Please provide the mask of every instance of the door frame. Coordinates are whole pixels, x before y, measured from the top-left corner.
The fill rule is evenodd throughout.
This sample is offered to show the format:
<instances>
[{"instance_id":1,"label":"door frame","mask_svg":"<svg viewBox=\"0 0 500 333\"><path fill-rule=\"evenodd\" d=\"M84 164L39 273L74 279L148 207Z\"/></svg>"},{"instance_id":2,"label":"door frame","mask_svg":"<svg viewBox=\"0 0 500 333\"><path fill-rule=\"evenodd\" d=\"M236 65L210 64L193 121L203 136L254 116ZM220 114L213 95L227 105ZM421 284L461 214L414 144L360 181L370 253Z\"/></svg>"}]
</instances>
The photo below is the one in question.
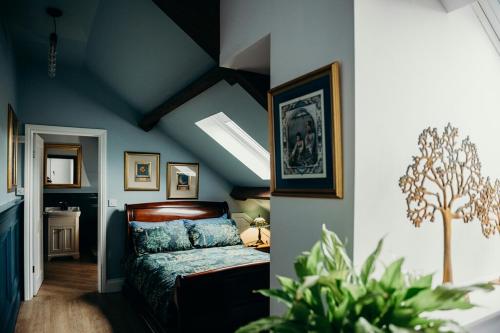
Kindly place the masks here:
<instances>
[{"instance_id":1,"label":"door frame","mask_svg":"<svg viewBox=\"0 0 500 333\"><path fill-rule=\"evenodd\" d=\"M36 226L33 224L33 235L37 235L37 237L41 237L41 239L33 240L33 249L37 249L33 254L33 266L39 265L36 270L32 270L33 291L33 295L36 295L44 279L44 258L43 249L44 245L43 222L43 213L41 210L43 209L44 171L44 139L36 133L33 137L33 144L34 151L37 155L33 154L33 169L31 175L34 175L33 187L38 189L39 193L30 192L34 194L31 198L34 223L40 224ZM41 211L37 211L38 208Z\"/></svg>"},{"instance_id":2,"label":"door frame","mask_svg":"<svg viewBox=\"0 0 500 333\"><path fill-rule=\"evenodd\" d=\"M103 129L96 129L54 126L25 124L25 155L24 182L25 186L24 207L24 300L28 301L32 299L34 286L32 268L37 249L33 247L34 230L33 223L33 199L32 195L33 189L33 181L32 176L34 147L33 142L33 136L36 134L47 134L77 136L95 137L98 138L98 210L97 253L97 269L98 293L105 292L106 286L106 240L107 218L106 202L107 194L107 131Z\"/></svg>"}]
</instances>

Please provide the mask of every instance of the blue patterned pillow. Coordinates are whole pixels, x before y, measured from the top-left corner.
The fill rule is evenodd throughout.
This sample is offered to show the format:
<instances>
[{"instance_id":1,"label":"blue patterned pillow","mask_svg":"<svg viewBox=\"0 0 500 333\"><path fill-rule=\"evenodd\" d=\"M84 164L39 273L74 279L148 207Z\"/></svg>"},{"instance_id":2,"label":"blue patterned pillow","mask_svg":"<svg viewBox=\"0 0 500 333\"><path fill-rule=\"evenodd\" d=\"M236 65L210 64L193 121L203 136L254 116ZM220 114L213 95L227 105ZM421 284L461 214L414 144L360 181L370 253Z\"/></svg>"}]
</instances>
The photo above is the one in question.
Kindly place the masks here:
<instances>
[{"instance_id":1,"label":"blue patterned pillow","mask_svg":"<svg viewBox=\"0 0 500 333\"><path fill-rule=\"evenodd\" d=\"M196 249L197 248L201 248L225 246L229 246L242 244L242 241L235 223L233 220L225 218L215 218L211 219L204 219L192 221L193 220L185 220L185 225L188 231L189 238Z\"/></svg>"},{"instance_id":2,"label":"blue patterned pillow","mask_svg":"<svg viewBox=\"0 0 500 333\"><path fill-rule=\"evenodd\" d=\"M142 255L148 253L153 253L173 251L187 250L192 248L192 246L188 236L187 231L182 220L175 220L177 221L168 222L161 226L150 228L145 228L141 226L138 226L132 229L132 237L135 251L137 255Z\"/></svg>"},{"instance_id":3,"label":"blue patterned pillow","mask_svg":"<svg viewBox=\"0 0 500 333\"><path fill-rule=\"evenodd\" d=\"M167 222L153 222L155 223L149 222L133 221L129 223L132 228L136 228L141 227L145 229L148 229L166 226Z\"/></svg>"}]
</instances>

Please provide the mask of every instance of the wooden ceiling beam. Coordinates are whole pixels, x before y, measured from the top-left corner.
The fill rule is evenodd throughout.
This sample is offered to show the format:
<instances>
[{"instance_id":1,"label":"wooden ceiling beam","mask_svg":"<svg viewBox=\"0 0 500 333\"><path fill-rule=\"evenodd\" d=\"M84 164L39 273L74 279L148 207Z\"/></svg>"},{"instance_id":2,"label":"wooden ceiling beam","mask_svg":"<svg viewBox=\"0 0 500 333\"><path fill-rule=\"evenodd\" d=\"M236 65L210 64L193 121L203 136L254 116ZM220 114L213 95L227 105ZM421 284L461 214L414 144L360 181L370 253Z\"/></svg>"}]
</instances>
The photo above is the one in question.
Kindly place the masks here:
<instances>
[{"instance_id":1,"label":"wooden ceiling beam","mask_svg":"<svg viewBox=\"0 0 500 333\"><path fill-rule=\"evenodd\" d=\"M240 200L245 201L243 200L251 199L270 200L270 191L269 187L249 187L235 186L232 190L230 194L231 197L236 200Z\"/></svg>"},{"instance_id":2,"label":"wooden ceiling beam","mask_svg":"<svg viewBox=\"0 0 500 333\"><path fill-rule=\"evenodd\" d=\"M245 90L267 111L267 92L270 88L270 76L268 75L261 74L238 70L233 70L233 74L235 77L235 83L237 83ZM231 85L235 84L228 81Z\"/></svg>"},{"instance_id":3,"label":"wooden ceiling beam","mask_svg":"<svg viewBox=\"0 0 500 333\"><path fill-rule=\"evenodd\" d=\"M181 0L152 0L158 7L202 48L217 63L219 63L220 41L220 0Z\"/></svg>"},{"instance_id":4,"label":"wooden ceiling beam","mask_svg":"<svg viewBox=\"0 0 500 333\"><path fill-rule=\"evenodd\" d=\"M265 75L236 70L220 67L215 67L202 75L196 80L171 97L165 102L144 116L139 125L143 130L148 131L152 129L163 117L185 103L203 92L222 80L224 80L232 85L238 84L250 94L263 108L267 110L267 91L269 90L270 80L269 76Z\"/></svg>"},{"instance_id":5,"label":"wooden ceiling beam","mask_svg":"<svg viewBox=\"0 0 500 333\"><path fill-rule=\"evenodd\" d=\"M238 84L267 111L267 92L270 87L270 76L266 75L220 67L214 67L196 80L175 94L162 104L145 115L139 123L140 127L146 131L150 130L166 115L222 80L232 85ZM220 50L220 0L185 0L181 1L171 0L153 0L156 5L178 26L187 34L218 63Z\"/></svg>"}]
</instances>

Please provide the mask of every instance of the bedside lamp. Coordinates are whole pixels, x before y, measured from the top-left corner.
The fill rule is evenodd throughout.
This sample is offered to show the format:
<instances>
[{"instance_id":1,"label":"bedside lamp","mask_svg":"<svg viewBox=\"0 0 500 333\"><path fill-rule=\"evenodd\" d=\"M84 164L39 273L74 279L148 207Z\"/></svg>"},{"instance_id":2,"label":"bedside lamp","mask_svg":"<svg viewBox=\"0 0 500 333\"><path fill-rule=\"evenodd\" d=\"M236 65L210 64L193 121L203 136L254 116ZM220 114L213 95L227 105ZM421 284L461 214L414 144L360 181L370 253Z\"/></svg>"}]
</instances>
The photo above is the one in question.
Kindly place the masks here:
<instances>
[{"instance_id":1,"label":"bedside lamp","mask_svg":"<svg viewBox=\"0 0 500 333\"><path fill-rule=\"evenodd\" d=\"M250 225L253 227L256 227L258 230L258 239L253 246L258 246L266 244L262 241L261 234L261 228L265 228L270 226L269 225L265 219L259 215L260 216L256 217Z\"/></svg>"}]
</instances>

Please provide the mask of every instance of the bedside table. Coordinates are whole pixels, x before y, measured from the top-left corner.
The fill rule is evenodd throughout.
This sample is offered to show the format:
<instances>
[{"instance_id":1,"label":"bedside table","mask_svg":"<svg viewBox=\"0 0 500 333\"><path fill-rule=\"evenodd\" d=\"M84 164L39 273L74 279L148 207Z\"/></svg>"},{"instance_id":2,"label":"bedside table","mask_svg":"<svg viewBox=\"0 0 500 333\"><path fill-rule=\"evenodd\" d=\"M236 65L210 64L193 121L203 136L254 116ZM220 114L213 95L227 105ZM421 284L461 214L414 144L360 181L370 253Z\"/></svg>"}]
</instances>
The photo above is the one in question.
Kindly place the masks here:
<instances>
[{"instance_id":1,"label":"bedside table","mask_svg":"<svg viewBox=\"0 0 500 333\"><path fill-rule=\"evenodd\" d=\"M263 244L265 245L261 245L257 247L253 247L257 250L263 252L270 253L270 245L268 244Z\"/></svg>"}]
</instances>

